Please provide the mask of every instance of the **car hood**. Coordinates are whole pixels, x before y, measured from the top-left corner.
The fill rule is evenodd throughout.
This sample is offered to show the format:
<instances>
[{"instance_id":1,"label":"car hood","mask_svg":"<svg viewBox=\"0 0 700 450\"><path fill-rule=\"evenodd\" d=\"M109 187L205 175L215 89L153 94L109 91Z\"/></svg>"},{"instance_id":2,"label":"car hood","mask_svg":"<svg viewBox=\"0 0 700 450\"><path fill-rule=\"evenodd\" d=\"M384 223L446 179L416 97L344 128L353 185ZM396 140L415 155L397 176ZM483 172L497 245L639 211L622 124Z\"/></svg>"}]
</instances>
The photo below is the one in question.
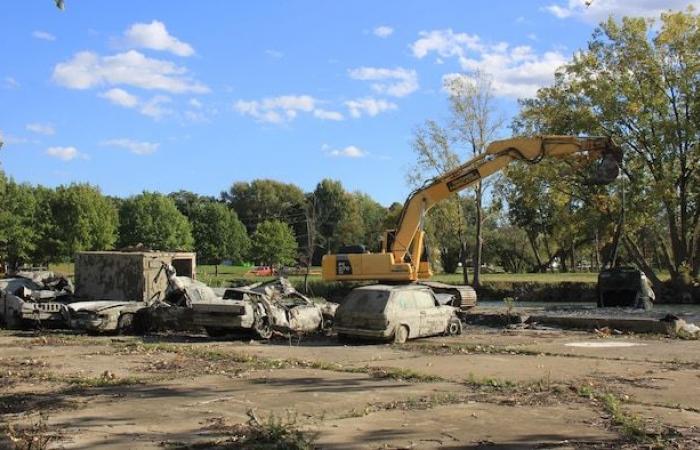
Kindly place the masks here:
<instances>
[{"instance_id":1,"label":"car hood","mask_svg":"<svg viewBox=\"0 0 700 450\"><path fill-rule=\"evenodd\" d=\"M98 312L113 308L126 307L126 306L141 305L141 304L145 306L145 303L138 302L118 301L87 301L83 302L70 303L69 308L75 311L93 311Z\"/></svg>"}]
</instances>

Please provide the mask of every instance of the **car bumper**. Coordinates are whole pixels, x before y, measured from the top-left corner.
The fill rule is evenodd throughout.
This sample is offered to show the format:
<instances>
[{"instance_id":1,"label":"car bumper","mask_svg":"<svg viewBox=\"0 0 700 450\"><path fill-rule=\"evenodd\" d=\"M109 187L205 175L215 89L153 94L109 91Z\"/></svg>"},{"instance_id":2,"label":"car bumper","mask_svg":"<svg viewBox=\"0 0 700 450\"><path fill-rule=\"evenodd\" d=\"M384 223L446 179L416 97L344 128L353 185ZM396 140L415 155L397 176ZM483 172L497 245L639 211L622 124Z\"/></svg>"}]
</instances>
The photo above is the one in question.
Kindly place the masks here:
<instances>
[{"instance_id":1,"label":"car bumper","mask_svg":"<svg viewBox=\"0 0 700 450\"><path fill-rule=\"evenodd\" d=\"M338 334L361 337L372 338L390 338L393 334L393 328L388 328L383 330L365 329L346 327L335 326L334 331Z\"/></svg>"}]
</instances>

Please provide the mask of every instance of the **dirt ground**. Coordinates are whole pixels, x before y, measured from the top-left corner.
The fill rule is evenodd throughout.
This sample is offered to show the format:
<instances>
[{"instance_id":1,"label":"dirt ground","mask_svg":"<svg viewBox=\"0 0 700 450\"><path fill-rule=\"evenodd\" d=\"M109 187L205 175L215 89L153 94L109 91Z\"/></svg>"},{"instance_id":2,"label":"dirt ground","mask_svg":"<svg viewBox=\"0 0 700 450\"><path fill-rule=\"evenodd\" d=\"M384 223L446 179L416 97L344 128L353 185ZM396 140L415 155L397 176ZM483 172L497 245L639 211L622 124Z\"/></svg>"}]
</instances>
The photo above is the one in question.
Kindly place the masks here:
<instances>
[{"instance_id":1,"label":"dirt ground","mask_svg":"<svg viewBox=\"0 0 700 450\"><path fill-rule=\"evenodd\" d=\"M75 335L56 332L0 332L0 419L3 429L0 448L45 436L50 448L80 449L171 448L251 448L251 427L259 427L278 439L291 436L315 448L451 448L700 448L700 346L698 342L646 336L601 336L594 333L470 328L464 335L416 340L402 346L387 344L340 344L332 337L282 338L264 342L236 339L213 340L200 335L157 335L143 338Z\"/></svg>"}]
</instances>

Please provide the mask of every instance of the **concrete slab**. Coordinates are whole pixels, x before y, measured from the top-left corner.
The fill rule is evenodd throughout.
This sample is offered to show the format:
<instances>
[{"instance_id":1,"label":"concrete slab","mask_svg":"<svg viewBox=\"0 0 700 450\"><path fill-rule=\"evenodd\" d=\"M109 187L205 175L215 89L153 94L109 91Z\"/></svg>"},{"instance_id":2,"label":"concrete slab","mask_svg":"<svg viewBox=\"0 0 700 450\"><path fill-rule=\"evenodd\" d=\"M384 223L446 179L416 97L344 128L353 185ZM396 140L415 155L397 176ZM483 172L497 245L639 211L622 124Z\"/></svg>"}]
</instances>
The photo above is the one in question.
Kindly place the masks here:
<instances>
[{"instance_id":1,"label":"concrete slab","mask_svg":"<svg viewBox=\"0 0 700 450\"><path fill-rule=\"evenodd\" d=\"M425 448L467 449L480 447L501 449L550 448L574 448L579 442L596 443L615 441L617 435L605 429L598 421L598 412L578 407L558 406L520 409L490 404L474 403L416 411L381 411L364 417L324 422L323 427L319 428L319 447L326 449Z\"/></svg>"}]
</instances>

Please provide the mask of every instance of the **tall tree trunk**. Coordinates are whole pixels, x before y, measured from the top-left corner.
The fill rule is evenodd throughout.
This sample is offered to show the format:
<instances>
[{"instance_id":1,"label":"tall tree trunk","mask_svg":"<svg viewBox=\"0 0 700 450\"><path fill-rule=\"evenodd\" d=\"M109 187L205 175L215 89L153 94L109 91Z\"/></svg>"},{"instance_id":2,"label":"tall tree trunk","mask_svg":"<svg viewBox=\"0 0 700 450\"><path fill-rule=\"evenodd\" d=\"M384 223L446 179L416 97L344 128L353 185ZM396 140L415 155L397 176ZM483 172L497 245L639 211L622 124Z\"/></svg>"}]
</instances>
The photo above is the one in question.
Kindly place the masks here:
<instances>
[{"instance_id":1,"label":"tall tree trunk","mask_svg":"<svg viewBox=\"0 0 700 450\"><path fill-rule=\"evenodd\" d=\"M480 282L480 271L482 260L483 239L482 232L483 217L482 202L483 191L482 190L482 183L478 181L476 189L476 227L475 240L474 263L473 288L478 289Z\"/></svg>"},{"instance_id":2,"label":"tall tree trunk","mask_svg":"<svg viewBox=\"0 0 700 450\"><path fill-rule=\"evenodd\" d=\"M570 250L571 264L571 272L575 272L577 271L576 262L576 253L574 243L572 239Z\"/></svg>"},{"instance_id":3,"label":"tall tree trunk","mask_svg":"<svg viewBox=\"0 0 700 450\"><path fill-rule=\"evenodd\" d=\"M652 283L653 287L658 292L662 292L663 284L656 274L653 269L644 258L637 244L625 234L624 234L622 238L623 243L628 251L635 260L635 261Z\"/></svg>"},{"instance_id":4,"label":"tall tree trunk","mask_svg":"<svg viewBox=\"0 0 700 450\"><path fill-rule=\"evenodd\" d=\"M528 231L527 234L529 242L536 260L537 268L537 272L543 272L547 269L544 267L540 256L538 246L537 248L536 236L532 233Z\"/></svg>"},{"instance_id":5,"label":"tall tree trunk","mask_svg":"<svg viewBox=\"0 0 700 450\"><path fill-rule=\"evenodd\" d=\"M460 262L462 265L463 285L469 285L469 277L467 263L467 244L460 241Z\"/></svg>"}]
</instances>

